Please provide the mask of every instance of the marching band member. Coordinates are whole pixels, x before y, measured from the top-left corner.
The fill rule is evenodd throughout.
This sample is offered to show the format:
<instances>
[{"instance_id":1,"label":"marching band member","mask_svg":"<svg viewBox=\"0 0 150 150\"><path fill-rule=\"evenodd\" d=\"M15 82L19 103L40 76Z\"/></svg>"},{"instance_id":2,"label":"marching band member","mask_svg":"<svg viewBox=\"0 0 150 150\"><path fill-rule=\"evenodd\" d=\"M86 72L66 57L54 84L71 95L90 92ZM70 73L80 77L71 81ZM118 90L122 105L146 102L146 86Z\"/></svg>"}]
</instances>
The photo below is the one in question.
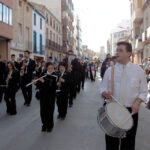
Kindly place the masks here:
<instances>
[{"instance_id":1,"label":"marching band member","mask_svg":"<svg viewBox=\"0 0 150 150\"><path fill-rule=\"evenodd\" d=\"M132 47L130 43L126 42L121 42L117 43L117 59L118 63L114 66L114 81L113 96L124 106L131 112L133 113L132 118L133 116L133 127L127 132L127 136L125 138L121 139L121 150L135 150L135 140L138 123L138 114L141 102L145 101L148 92L146 79L144 75L144 72L141 67L137 65L130 62L130 57L132 54ZM111 79L112 67L109 67L105 73L104 78L101 85L100 91L101 95L107 99L111 99L111 94L112 96L111 89ZM106 150L119 150L119 139L106 135Z\"/></svg>"},{"instance_id":2,"label":"marching band member","mask_svg":"<svg viewBox=\"0 0 150 150\"><path fill-rule=\"evenodd\" d=\"M70 76L68 70L67 72L65 68L66 64L63 62L62 61L59 65L59 80L57 84L57 85L60 89L60 91L57 95L57 99L58 113L59 113L58 115L58 119L60 119L64 120L67 114L68 100L69 88Z\"/></svg>"},{"instance_id":3,"label":"marching band member","mask_svg":"<svg viewBox=\"0 0 150 150\"><path fill-rule=\"evenodd\" d=\"M46 75L43 79L42 76L37 83L37 88L39 88L40 92L40 108L41 120L43 125L42 126L42 132L48 131L46 132L51 132L54 126L53 116L54 112L55 104L55 98L57 86L57 78L56 74L54 70L54 65L52 63L48 63L47 66L47 70ZM45 74L43 73L42 73L41 76Z\"/></svg>"},{"instance_id":4,"label":"marching band member","mask_svg":"<svg viewBox=\"0 0 150 150\"><path fill-rule=\"evenodd\" d=\"M25 59L23 62L22 68L21 72L22 70L23 74L21 78L22 78L21 81L21 87L22 91L25 101L24 105L30 106L30 105L32 98L32 86L26 87L26 85L32 81L33 77L33 73L35 69L35 61L31 59L30 58L30 53L29 51L25 51L24 55Z\"/></svg>"},{"instance_id":5,"label":"marching band member","mask_svg":"<svg viewBox=\"0 0 150 150\"><path fill-rule=\"evenodd\" d=\"M84 86L86 74L86 63L82 62L81 64L82 68L81 69L82 77L81 84L83 90L84 88Z\"/></svg>"},{"instance_id":6,"label":"marching band member","mask_svg":"<svg viewBox=\"0 0 150 150\"><path fill-rule=\"evenodd\" d=\"M11 115L16 115L17 111L16 110L16 98L15 100L16 93L18 89L17 85L18 86L19 71L17 71L13 63L11 62L9 62L8 65L8 73L6 82L7 86L5 91L5 95L4 98L6 103L7 109L7 113Z\"/></svg>"},{"instance_id":7,"label":"marching band member","mask_svg":"<svg viewBox=\"0 0 150 150\"><path fill-rule=\"evenodd\" d=\"M41 65L38 70L38 76L39 76L45 72L46 70L46 64L44 60L43 62L42 60Z\"/></svg>"},{"instance_id":8,"label":"marching band member","mask_svg":"<svg viewBox=\"0 0 150 150\"><path fill-rule=\"evenodd\" d=\"M15 54L12 54L11 57L11 61L14 65L17 70L19 71L20 69L19 65L17 61L15 61Z\"/></svg>"},{"instance_id":9,"label":"marching band member","mask_svg":"<svg viewBox=\"0 0 150 150\"><path fill-rule=\"evenodd\" d=\"M1 56L0 54L0 103L1 103L3 98L5 86L4 88L3 85L6 85L6 77L7 79L6 67L5 63L2 61Z\"/></svg>"}]
</instances>

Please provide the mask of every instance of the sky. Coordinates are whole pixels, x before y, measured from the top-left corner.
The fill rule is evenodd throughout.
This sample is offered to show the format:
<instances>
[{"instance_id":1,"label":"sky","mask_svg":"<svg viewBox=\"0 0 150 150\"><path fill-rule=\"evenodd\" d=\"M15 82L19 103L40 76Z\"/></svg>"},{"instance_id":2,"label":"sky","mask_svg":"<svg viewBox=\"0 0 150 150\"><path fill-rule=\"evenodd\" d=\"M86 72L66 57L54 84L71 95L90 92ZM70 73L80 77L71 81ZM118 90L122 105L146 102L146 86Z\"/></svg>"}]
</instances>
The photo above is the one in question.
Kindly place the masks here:
<instances>
[{"instance_id":1,"label":"sky","mask_svg":"<svg viewBox=\"0 0 150 150\"><path fill-rule=\"evenodd\" d=\"M106 47L107 40L110 36L111 31L123 20L129 20L130 18L130 1L128 0L73 0L75 10L79 16L81 21L82 37L82 44L87 45L88 45L89 48L95 51L99 52L101 46L105 46Z\"/></svg>"}]
</instances>

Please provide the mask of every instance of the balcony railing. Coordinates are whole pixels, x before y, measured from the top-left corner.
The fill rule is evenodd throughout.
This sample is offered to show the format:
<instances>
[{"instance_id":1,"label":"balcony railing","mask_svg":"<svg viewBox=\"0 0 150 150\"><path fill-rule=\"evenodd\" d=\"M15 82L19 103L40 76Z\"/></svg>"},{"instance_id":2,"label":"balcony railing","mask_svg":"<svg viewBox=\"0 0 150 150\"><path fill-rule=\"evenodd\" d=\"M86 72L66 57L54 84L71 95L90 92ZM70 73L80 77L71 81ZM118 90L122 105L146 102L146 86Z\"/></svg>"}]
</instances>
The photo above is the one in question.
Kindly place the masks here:
<instances>
[{"instance_id":1,"label":"balcony railing","mask_svg":"<svg viewBox=\"0 0 150 150\"><path fill-rule=\"evenodd\" d=\"M46 47L57 51L61 51L62 50L62 46L48 39L46 41Z\"/></svg>"}]
</instances>

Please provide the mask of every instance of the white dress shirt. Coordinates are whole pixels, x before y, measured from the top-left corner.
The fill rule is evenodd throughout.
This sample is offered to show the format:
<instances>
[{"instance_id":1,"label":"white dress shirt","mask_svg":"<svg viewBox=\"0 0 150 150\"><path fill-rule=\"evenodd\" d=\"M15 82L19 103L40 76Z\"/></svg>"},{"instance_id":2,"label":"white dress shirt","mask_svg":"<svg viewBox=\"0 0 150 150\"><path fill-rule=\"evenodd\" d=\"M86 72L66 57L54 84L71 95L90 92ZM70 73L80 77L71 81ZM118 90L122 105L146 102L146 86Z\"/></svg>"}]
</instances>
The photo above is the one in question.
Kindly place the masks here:
<instances>
[{"instance_id":1,"label":"white dress shirt","mask_svg":"<svg viewBox=\"0 0 150 150\"><path fill-rule=\"evenodd\" d=\"M146 97L148 93L148 88L146 78L144 74L144 72L141 67L137 65L130 62L126 65L123 65L119 63L116 64L114 70L114 92L113 96L123 105L126 107L131 107L134 102L137 98L139 98L144 101L146 101ZM104 91L105 92L111 91L111 73L112 67L111 67L107 69L105 73L104 78L101 84L100 89L100 93L101 95ZM121 95L120 96L121 90L121 80L123 76L122 74L123 72L124 66L126 69L126 81L127 79L126 87L127 85L126 92L127 93L124 101L120 99Z\"/></svg>"}]
</instances>

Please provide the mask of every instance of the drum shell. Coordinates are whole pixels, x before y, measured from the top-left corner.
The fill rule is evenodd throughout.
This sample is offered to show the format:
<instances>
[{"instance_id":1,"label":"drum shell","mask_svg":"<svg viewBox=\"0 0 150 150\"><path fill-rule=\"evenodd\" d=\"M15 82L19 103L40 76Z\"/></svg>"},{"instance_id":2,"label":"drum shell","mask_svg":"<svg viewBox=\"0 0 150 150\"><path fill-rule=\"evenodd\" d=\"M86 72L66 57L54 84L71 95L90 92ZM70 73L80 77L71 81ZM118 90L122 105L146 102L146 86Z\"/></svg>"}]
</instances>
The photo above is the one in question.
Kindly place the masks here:
<instances>
[{"instance_id":1,"label":"drum shell","mask_svg":"<svg viewBox=\"0 0 150 150\"><path fill-rule=\"evenodd\" d=\"M107 114L106 111L107 113L106 107L103 107L99 109L98 112L97 120L100 127L105 133L106 134L112 137L118 138L122 138L126 137L126 134L127 130L121 129L114 124L111 119Z\"/></svg>"}]
</instances>

